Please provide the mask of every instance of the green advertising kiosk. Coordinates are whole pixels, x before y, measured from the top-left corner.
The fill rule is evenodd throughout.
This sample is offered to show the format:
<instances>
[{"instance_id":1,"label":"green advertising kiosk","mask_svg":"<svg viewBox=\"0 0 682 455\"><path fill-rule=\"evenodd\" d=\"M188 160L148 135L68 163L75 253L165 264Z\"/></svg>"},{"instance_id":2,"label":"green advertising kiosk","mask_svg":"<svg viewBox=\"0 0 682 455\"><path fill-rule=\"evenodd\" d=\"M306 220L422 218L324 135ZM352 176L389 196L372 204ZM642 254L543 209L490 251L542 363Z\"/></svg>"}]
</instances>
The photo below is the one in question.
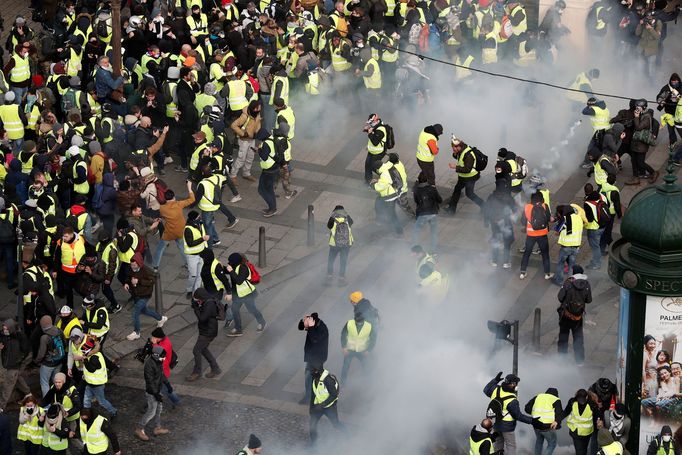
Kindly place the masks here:
<instances>
[{"instance_id":1,"label":"green advertising kiosk","mask_svg":"<svg viewBox=\"0 0 682 455\"><path fill-rule=\"evenodd\" d=\"M622 237L611 246L608 274L620 286L619 335L617 381L621 399L628 407L632 420L628 449L633 454L643 454L651 441L660 432L662 425L668 425L682 436L682 401L680 397L682 382L682 187L676 183L677 178L673 173L674 167L669 162L667 174L660 185L647 187L634 196L621 224Z\"/></svg>"}]
</instances>

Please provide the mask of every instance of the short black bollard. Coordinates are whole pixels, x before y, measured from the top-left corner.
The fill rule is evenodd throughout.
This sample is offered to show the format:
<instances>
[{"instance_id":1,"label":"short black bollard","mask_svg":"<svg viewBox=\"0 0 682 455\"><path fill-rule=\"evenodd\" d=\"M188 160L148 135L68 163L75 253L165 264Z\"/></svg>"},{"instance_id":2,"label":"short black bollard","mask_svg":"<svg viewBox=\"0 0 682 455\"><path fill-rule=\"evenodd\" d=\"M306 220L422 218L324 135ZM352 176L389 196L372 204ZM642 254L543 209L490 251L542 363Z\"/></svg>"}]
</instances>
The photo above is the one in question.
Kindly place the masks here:
<instances>
[{"instance_id":1,"label":"short black bollard","mask_svg":"<svg viewBox=\"0 0 682 455\"><path fill-rule=\"evenodd\" d=\"M313 247L315 243L315 233L314 210L314 205L308 205L308 213L307 236L307 247Z\"/></svg>"},{"instance_id":2,"label":"short black bollard","mask_svg":"<svg viewBox=\"0 0 682 455\"><path fill-rule=\"evenodd\" d=\"M536 308L534 312L533 335L533 346L536 352L540 351L541 326L541 308Z\"/></svg>"},{"instance_id":3,"label":"short black bollard","mask_svg":"<svg viewBox=\"0 0 682 455\"><path fill-rule=\"evenodd\" d=\"M258 264L259 268L266 268L266 246L265 229L264 225L259 228L258 256Z\"/></svg>"},{"instance_id":4,"label":"short black bollard","mask_svg":"<svg viewBox=\"0 0 682 455\"><path fill-rule=\"evenodd\" d=\"M160 314L162 314L163 306L162 288L161 281L160 272L158 268L155 268L154 272L155 274L155 311Z\"/></svg>"}]
</instances>

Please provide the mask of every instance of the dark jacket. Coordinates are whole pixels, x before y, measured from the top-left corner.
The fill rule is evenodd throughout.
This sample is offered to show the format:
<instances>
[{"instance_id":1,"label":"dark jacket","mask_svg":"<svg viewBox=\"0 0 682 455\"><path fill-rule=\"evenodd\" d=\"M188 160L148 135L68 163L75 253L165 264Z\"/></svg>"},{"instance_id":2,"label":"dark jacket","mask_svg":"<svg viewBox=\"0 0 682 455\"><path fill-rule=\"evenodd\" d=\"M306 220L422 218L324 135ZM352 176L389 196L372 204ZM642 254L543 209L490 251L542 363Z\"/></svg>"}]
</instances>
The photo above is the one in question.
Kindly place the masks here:
<instances>
[{"instance_id":1,"label":"dark jacket","mask_svg":"<svg viewBox=\"0 0 682 455\"><path fill-rule=\"evenodd\" d=\"M180 112L179 125L183 130L192 132L196 131L198 123L198 114L194 104L196 96L194 88L185 80L181 79L177 85L176 92L178 101L177 105Z\"/></svg>"},{"instance_id":2,"label":"dark jacket","mask_svg":"<svg viewBox=\"0 0 682 455\"><path fill-rule=\"evenodd\" d=\"M4 346L0 352L2 367L6 369L18 369L29 350L29 346L27 337L22 331L18 330L17 323L12 319L7 319L2 323L9 328L9 335L5 335L0 332L0 343Z\"/></svg>"},{"instance_id":3,"label":"dark jacket","mask_svg":"<svg viewBox=\"0 0 682 455\"><path fill-rule=\"evenodd\" d=\"M5 454L12 454L12 437L13 435L10 428L9 421L7 417L4 413L0 412L0 453Z\"/></svg>"},{"instance_id":4,"label":"dark jacket","mask_svg":"<svg viewBox=\"0 0 682 455\"><path fill-rule=\"evenodd\" d=\"M610 121L611 124L619 123L623 125L626 135L624 139L622 139L622 145L627 145L626 151L629 151L629 147L632 136L634 129L634 109L623 109L618 112Z\"/></svg>"},{"instance_id":5,"label":"dark jacket","mask_svg":"<svg viewBox=\"0 0 682 455\"><path fill-rule=\"evenodd\" d=\"M137 273L131 270L130 275L131 278L137 278L138 280L137 284L133 286L131 281L128 282L131 292L136 299L141 298L150 298L153 293L155 281L155 277L153 272L148 266L142 266Z\"/></svg>"},{"instance_id":6,"label":"dark jacket","mask_svg":"<svg viewBox=\"0 0 682 455\"><path fill-rule=\"evenodd\" d=\"M63 333L56 327L51 325L51 326L41 329L43 333L40 337L40 342L37 354L34 360L36 364L45 365L50 367L59 365L66 357L59 361L55 361L54 357L56 353L55 345L52 337L61 337L64 348L66 350L68 345L63 338Z\"/></svg>"},{"instance_id":7,"label":"dark jacket","mask_svg":"<svg viewBox=\"0 0 682 455\"><path fill-rule=\"evenodd\" d=\"M666 455L672 444L672 446L674 455L679 455L679 448L672 439L670 442L663 442L661 436L659 435L652 440L647 450L647 455L656 455L658 452L661 445Z\"/></svg>"},{"instance_id":8,"label":"dark jacket","mask_svg":"<svg viewBox=\"0 0 682 455\"><path fill-rule=\"evenodd\" d=\"M649 109L642 113L639 117L635 117L633 121L634 127L634 132L645 130L651 130L652 124L653 110ZM631 142L631 151L637 153L645 153L649 150L649 145L643 142L634 139L634 136ZM659 132L655 132L656 135Z\"/></svg>"},{"instance_id":9,"label":"dark jacket","mask_svg":"<svg viewBox=\"0 0 682 455\"><path fill-rule=\"evenodd\" d=\"M68 410L67 415L69 417L74 415L80 412L82 408L82 402L77 389L70 390L72 384L67 382L62 386L61 390L57 390L53 384L41 401L40 406L44 408L49 407L50 404L55 403L64 403L64 398L67 397L71 400L72 408Z\"/></svg>"},{"instance_id":10,"label":"dark jacket","mask_svg":"<svg viewBox=\"0 0 682 455\"><path fill-rule=\"evenodd\" d=\"M672 93L673 87L669 84L671 84L672 80L680 80L680 76L676 73L672 73L669 83L662 87L657 96L657 100L658 104L657 108L660 112L662 110L666 113L673 115L675 114L677 103L672 100ZM678 86L678 87L674 89L678 91L682 90L682 87Z\"/></svg>"},{"instance_id":11,"label":"dark jacket","mask_svg":"<svg viewBox=\"0 0 682 455\"><path fill-rule=\"evenodd\" d=\"M119 442L117 436L113 430L111 424L108 419L105 418L102 424L101 428L102 432L106 435L109 440L109 443L113 453L120 452L120 447ZM98 415L93 409L92 417L85 423L86 427L86 430L88 430ZM80 431L81 423L75 427ZM86 454L89 452L83 452Z\"/></svg>"},{"instance_id":12,"label":"dark jacket","mask_svg":"<svg viewBox=\"0 0 682 455\"><path fill-rule=\"evenodd\" d=\"M416 205L416 216L418 217L422 215L434 215L438 213L439 209L439 204L443 201L436 187L426 182L421 183L417 183L414 188L414 198Z\"/></svg>"},{"instance_id":13,"label":"dark jacket","mask_svg":"<svg viewBox=\"0 0 682 455\"><path fill-rule=\"evenodd\" d=\"M559 291L557 296L562 308L567 306L572 303L582 303L587 304L592 302L591 287L586 275L582 274L574 274L566 279Z\"/></svg>"},{"instance_id":14,"label":"dark jacket","mask_svg":"<svg viewBox=\"0 0 682 455\"><path fill-rule=\"evenodd\" d=\"M533 423L533 418L521 412L520 406L517 398L514 398L507 402L507 410L514 419L513 421L504 421L500 419L494 423L494 428L496 431L507 432L513 432L515 429L517 420L529 424ZM491 398L497 387L501 387L495 377L484 387L483 393L487 396Z\"/></svg>"},{"instance_id":15,"label":"dark jacket","mask_svg":"<svg viewBox=\"0 0 682 455\"><path fill-rule=\"evenodd\" d=\"M198 327L199 335L214 339L218 333L218 320L216 319L217 313L216 301L212 297L200 304L198 304L193 302L192 307L198 320Z\"/></svg>"},{"instance_id":16,"label":"dark jacket","mask_svg":"<svg viewBox=\"0 0 682 455\"><path fill-rule=\"evenodd\" d=\"M593 424L596 432L597 424L597 420L600 416L598 408L594 402L588 399L586 403L583 405L578 404L578 410L581 414L585 411L585 406L589 406L592 410L593 418ZM571 414L572 410L573 403L576 402L575 397L570 398L563 411L562 416L562 420L566 418ZM569 430L569 434L573 432Z\"/></svg>"},{"instance_id":17,"label":"dark jacket","mask_svg":"<svg viewBox=\"0 0 682 455\"><path fill-rule=\"evenodd\" d=\"M494 453L493 445L486 439L490 438L494 441L496 437L495 433L490 433L481 426L477 425L472 428L470 435L470 439L477 443L483 440L484 441L478 448L478 453L481 455L490 455Z\"/></svg>"},{"instance_id":18,"label":"dark jacket","mask_svg":"<svg viewBox=\"0 0 682 455\"><path fill-rule=\"evenodd\" d=\"M117 192L114 186L114 173L104 173L102 182L101 207L96 211L101 215L114 215L116 212L117 196Z\"/></svg>"},{"instance_id":19,"label":"dark jacket","mask_svg":"<svg viewBox=\"0 0 682 455\"><path fill-rule=\"evenodd\" d=\"M161 388L164 381L164 377L162 363L156 360L151 356L149 356L145 359L144 366L145 392L156 397L160 397Z\"/></svg>"},{"instance_id":20,"label":"dark jacket","mask_svg":"<svg viewBox=\"0 0 682 455\"><path fill-rule=\"evenodd\" d=\"M96 330L101 329L105 326L107 319L107 311L105 307L105 303L102 299L96 298L93 309L89 313L90 319L87 318L85 310L81 318L84 321L82 325L83 332L86 333L93 329Z\"/></svg>"},{"instance_id":21,"label":"dark jacket","mask_svg":"<svg viewBox=\"0 0 682 455\"><path fill-rule=\"evenodd\" d=\"M463 158L463 166L457 165L455 171L459 173L468 173L472 171L474 167L475 163L475 155L472 148L467 151L466 148L460 152L465 154ZM458 176L458 179L465 179L463 180L471 179L478 180L480 177L480 172L475 175L470 177L464 177ZM458 160L460 155L453 155L453 159Z\"/></svg>"},{"instance_id":22,"label":"dark jacket","mask_svg":"<svg viewBox=\"0 0 682 455\"><path fill-rule=\"evenodd\" d=\"M87 256L83 256L77 267L77 275L76 277L78 285L77 290L81 295L96 294L98 293L102 282L104 281L106 269L106 265L99 258L95 258L96 260L92 261ZM90 267L92 273L86 273L85 267Z\"/></svg>"},{"instance_id":23,"label":"dark jacket","mask_svg":"<svg viewBox=\"0 0 682 455\"><path fill-rule=\"evenodd\" d=\"M304 362L316 365L322 365L326 362L328 355L329 334L326 324L322 320L317 317L317 313L313 313L311 316L315 319L315 325L306 330L306 338L304 348ZM303 321L301 318L298 325L299 330L304 330Z\"/></svg>"},{"instance_id":24,"label":"dark jacket","mask_svg":"<svg viewBox=\"0 0 682 455\"><path fill-rule=\"evenodd\" d=\"M336 400L338 396L338 391L336 381L329 373L323 382L326 388L329 393L329 397L323 402L319 404L314 404L314 400L315 394L311 394L310 409L312 411L321 411L327 407L328 405ZM319 379L313 378L313 388L319 383ZM335 402L333 406L337 405Z\"/></svg>"}]
</instances>

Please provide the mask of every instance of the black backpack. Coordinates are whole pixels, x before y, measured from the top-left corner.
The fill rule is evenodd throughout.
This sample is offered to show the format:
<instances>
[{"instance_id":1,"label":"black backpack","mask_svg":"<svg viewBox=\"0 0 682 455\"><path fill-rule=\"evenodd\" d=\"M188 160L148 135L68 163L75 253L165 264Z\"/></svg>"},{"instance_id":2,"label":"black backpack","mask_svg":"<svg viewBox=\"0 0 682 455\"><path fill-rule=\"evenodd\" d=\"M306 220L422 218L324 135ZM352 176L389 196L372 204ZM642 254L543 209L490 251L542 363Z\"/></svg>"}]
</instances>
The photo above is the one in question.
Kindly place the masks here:
<instances>
[{"instance_id":1,"label":"black backpack","mask_svg":"<svg viewBox=\"0 0 682 455\"><path fill-rule=\"evenodd\" d=\"M609 223L611 219L611 215L609 212L608 204L601 198L593 204L594 201L589 201L588 204L593 205L596 209L596 220L600 228L605 227Z\"/></svg>"},{"instance_id":2,"label":"black backpack","mask_svg":"<svg viewBox=\"0 0 682 455\"><path fill-rule=\"evenodd\" d=\"M395 146L394 130L393 129L390 125L385 124L384 126L386 131L385 139L384 143L386 151L387 150L393 149Z\"/></svg>"},{"instance_id":3,"label":"black backpack","mask_svg":"<svg viewBox=\"0 0 682 455\"><path fill-rule=\"evenodd\" d=\"M13 243L16 239L16 231L14 227L10 221L5 217L0 217L0 244L8 244Z\"/></svg>"},{"instance_id":4,"label":"black backpack","mask_svg":"<svg viewBox=\"0 0 682 455\"><path fill-rule=\"evenodd\" d=\"M472 147L471 150L475 156L475 167L476 171L481 172L487 167L488 161L488 156L486 155L475 147Z\"/></svg>"},{"instance_id":5,"label":"black backpack","mask_svg":"<svg viewBox=\"0 0 682 455\"><path fill-rule=\"evenodd\" d=\"M392 166L388 169L389 175L391 176L392 182L391 180L391 185L394 189L396 192L400 192L403 186L403 183L402 178L399 172L395 167L396 166Z\"/></svg>"},{"instance_id":6,"label":"black backpack","mask_svg":"<svg viewBox=\"0 0 682 455\"><path fill-rule=\"evenodd\" d=\"M530 219L529 221L533 230L539 231L548 228L548 223L547 214L544 205L533 205L530 215Z\"/></svg>"},{"instance_id":7,"label":"black backpack","mask_svg":"<svg viewBox=\"0 0 682 455\"><path fill-rule=\"evenodd\" d=\"M171 354L171 359L169 364L169 368L172 369L174 369L176 365L177 367L178 361L178 357L177 353L173 350Z\"/></svg>"}]
</instances>

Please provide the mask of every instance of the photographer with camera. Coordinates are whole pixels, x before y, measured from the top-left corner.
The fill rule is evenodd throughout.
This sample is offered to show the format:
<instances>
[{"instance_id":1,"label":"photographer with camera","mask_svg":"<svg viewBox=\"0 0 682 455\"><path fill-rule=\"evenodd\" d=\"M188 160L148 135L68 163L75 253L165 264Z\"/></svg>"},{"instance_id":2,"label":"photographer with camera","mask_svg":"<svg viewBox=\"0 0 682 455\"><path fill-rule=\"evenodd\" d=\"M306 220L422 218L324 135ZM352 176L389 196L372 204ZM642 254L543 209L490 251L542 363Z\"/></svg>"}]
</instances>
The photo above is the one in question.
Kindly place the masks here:
<instances>
[{"instance_id":1,"label":"photographer with camera","mask_svg":"<svg viewBox=\"0 0 682 455\"><path fill-rule=\"evenodd\" d=\"M153 420L154 426L153 435L158 436L168 434L169 430L161 426L160 418L163 407L163 398L161 394L161 390L164 382L164 377L162 365L167 357L166 352L163 347L157 345L152 348L151 353L144 361L145 394L147 405L146 411L134 432L135 436L143 441L149 441L149 436L145 433L145 428L148 423Z\"/></svg>"},{"instance_id":2,"label":"photographer with camera","mask_svg":"<svg viewBox=\"0 0 682 455\"><path fill-rule=\"evenodd\" d=\"M166 336L162 328L157 328L152 331L150 341L152 346L159 346L164 349L166 356L162 363L164 376L162 391L170 400L173 406L174 407L180 404L181 400L175 392L169 380L171 372L171 369L175 367L177 363L177 357L174 353L171 340Z\"/></svg>"}]
</instances>

